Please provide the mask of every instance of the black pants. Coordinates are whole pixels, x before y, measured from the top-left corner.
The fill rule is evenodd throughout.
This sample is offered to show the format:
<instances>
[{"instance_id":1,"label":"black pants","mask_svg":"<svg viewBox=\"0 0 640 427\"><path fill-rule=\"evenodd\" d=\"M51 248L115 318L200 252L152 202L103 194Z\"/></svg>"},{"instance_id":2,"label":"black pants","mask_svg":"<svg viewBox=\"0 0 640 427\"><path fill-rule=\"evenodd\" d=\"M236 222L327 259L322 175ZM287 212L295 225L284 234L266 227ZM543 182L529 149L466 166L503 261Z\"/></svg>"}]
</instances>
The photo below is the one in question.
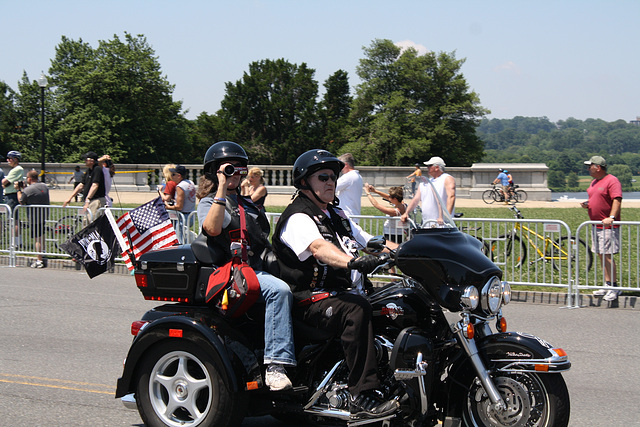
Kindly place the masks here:
<instances>
[{"instance_id":1,"label":"black pants","mask_svg":"<svg viewBox=\"0 0 640 427\"><path fill-rule=\"evenodd\" d=\"M303 321L308 324L318 328L333 330L340 337L347 364L350 371L348 381L349 390L353 397L366 390L379 388L379 382L376 371L377 367L374 344L374 337L371 324L372 310L368 301L363 296L345 293L318 301L302 308Z\"/></svg>"}]
</instances>

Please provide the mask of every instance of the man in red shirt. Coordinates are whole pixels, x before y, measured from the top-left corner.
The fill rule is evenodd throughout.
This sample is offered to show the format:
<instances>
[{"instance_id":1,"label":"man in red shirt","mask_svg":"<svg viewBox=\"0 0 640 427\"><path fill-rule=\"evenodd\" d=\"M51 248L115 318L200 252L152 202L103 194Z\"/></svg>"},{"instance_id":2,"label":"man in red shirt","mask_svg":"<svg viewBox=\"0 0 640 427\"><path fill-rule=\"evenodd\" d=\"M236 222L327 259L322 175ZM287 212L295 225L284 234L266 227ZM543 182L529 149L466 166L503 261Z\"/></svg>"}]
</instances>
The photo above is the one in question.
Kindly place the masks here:
<instances>
[{"instance_id":1,"label":"man in red shirt","mask_svg":"<svg viewBox=\"0 0 640 427\"><path fill-rule=\"evenodd\" d=\"M593 242L592 251L598 254L604 273L605 287L617 287L616 276L616 265L612 255L619 252L620 246L620 233L618 225L613 225L614 221L620 221L620 216L622 197L622 191L620 181L614 176L607 173L606 160L600 156L594 156L584 162L587 166L590 175L594 178L587 190L589 201L580 203L582 207L588 209L588 214L591 221L601 221L602 225L594 225L593 230ZM603 296L605 301L615 301L622 291L602 288L593 292L594 295Z\"/></svg>"}]
</instances>

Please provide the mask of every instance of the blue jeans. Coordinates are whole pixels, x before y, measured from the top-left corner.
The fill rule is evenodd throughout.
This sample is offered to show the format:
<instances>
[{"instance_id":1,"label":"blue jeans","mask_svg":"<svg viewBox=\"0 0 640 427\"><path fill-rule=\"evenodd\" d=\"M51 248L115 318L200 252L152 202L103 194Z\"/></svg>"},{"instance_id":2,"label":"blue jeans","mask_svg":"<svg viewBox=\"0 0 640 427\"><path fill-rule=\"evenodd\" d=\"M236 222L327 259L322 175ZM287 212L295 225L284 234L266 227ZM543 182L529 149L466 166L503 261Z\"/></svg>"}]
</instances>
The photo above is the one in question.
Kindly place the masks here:
<instances>
[{"instance_id":1,"label":"blue jeans","mask_svg":"<svg viewBox=\"0 0 640 427\"><path fill-rule=\"evenodd\" d=\"M289 285L280 279L266 272L260 271L255 271L260 284L260 294L259 301L265 302L265 334L264 365L272 363L293 366L297 364L295 356L291 308L293 303L293 296Z\"/></svg>"}]
</instances>

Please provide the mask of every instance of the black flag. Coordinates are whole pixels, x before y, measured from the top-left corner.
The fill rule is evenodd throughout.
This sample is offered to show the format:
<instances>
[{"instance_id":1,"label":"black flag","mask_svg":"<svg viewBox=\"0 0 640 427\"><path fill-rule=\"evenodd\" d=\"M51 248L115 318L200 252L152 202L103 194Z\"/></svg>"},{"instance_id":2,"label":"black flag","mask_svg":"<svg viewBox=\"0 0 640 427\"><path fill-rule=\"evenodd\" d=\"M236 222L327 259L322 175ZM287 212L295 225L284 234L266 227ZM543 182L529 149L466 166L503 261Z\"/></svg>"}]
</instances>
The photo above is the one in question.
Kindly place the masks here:
<instances>
[{"instance_id":1,"label":"black flag","mask_svg":"<svg viewBox=\"0 0 640 427\"><path fill-rule=\"evenodd\" d=\"M107 217L104 214L60 246L65 251L69 254L77 261L83 264L90 278L94 277L105 272L113 266L115 257L119 252L118 242Z\"/></svg>"}]
</instances>

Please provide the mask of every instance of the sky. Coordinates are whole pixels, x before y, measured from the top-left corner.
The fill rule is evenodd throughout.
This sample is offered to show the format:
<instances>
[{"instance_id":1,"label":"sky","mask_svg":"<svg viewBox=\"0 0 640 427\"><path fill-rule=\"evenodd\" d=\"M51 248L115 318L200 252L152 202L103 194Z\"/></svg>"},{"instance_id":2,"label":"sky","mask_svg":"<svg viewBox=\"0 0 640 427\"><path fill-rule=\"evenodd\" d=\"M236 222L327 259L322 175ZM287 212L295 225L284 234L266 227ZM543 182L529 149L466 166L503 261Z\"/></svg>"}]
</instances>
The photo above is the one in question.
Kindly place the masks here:
<instances>
[{"instance_id":1,"label":"sky","mask_svg":"<svg viewBox=\"0 0 640 427\"><path fill-rule=\"evenodd\" d=\"M455 53L456 58L465 60L461 70L470 88L479 95L481 105L491 111L487 118L546 117L552 121L595 118L607 121L633 120L640 115L640 58L637 48L640 37L640 0L473 1L469 0L366 0L179 0L34 0L30 1L0 0L0 79L16 90L24 71L32 81L48 70L62 36L88 43L96 49L100 40L111 40L116 34L123 41L125 32L144 35L158 57L163 74L174 87L173 99L182 101L187 118L193 119L203 112L216 113L225 94L225 83L238 81L254 61L283 58L293 64L305 64L314 70L321 94L325 80L338 70L347 71L352 89L361 82L355 73L358 62L364 57L363 50L376 39L386 39L424 51Z\"/></svg>"}]
</instances>

